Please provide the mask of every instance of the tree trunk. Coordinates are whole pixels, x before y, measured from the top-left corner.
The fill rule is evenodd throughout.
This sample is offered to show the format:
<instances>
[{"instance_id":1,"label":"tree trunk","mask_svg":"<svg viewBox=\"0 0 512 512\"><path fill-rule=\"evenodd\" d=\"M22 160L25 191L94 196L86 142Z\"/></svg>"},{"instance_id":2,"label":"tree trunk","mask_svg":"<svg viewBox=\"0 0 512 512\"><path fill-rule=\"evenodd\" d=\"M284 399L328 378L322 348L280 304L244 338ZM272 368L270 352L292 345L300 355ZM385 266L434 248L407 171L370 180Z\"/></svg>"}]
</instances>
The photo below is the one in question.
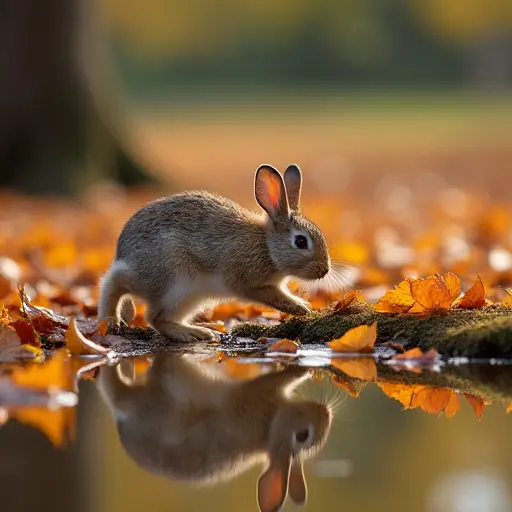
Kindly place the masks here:
<instances>
[{"instance_id":1,"label":"tree trunk","mask_svg":"<svg viewBox=\"0 0 512 512\"><path fill-rule=\"evenodd\" d=\"M80 191L95 178L114 179L126 185L136 185L154 180L134 164L101 119L81 74L78 50L79 30L83 30L80 18L82 0L0 0L0 185L14 188L23 192L35 194L68 194ZM96 158L91 165L91 143L93 136L108 158L101 160Z\"/></svg>"}]
</instances>

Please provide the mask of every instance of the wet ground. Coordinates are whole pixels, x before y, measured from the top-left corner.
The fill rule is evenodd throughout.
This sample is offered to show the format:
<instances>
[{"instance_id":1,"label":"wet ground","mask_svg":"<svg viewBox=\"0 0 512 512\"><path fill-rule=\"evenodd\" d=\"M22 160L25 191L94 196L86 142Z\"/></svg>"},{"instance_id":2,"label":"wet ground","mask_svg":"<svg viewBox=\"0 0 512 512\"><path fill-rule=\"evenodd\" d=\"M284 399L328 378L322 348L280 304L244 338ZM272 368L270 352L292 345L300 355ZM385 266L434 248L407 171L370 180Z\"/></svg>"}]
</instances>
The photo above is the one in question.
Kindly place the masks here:
<instances>
[{"instance_id":1,"label":"wet ground","mask_svg":"<svg viewBox=\"0 0 512 512\"><path fill-rule=\"evenodd\" d=\"M125 511L237 510L273 510L284 499L286 511L307 500L306 510L393 511L423 510L428 512L473 511L503 512L512 510L512 448L508 438L512 418L506 411L512 401L512 369L504 360L468 365L466 361L401 363L377 362L371 357L330 356L326 349L312 348L297 354L198 356L168 354L124 360L119 364L97 356L62 358L36 365L45 374L31 375L31 366L2 366L0 385L0 480L2 484L2 511L42 510ZM55 382L49 394L33 389L33 382ZM78 389L70 375L81 374Z\"/></svg>"}]
</instances>

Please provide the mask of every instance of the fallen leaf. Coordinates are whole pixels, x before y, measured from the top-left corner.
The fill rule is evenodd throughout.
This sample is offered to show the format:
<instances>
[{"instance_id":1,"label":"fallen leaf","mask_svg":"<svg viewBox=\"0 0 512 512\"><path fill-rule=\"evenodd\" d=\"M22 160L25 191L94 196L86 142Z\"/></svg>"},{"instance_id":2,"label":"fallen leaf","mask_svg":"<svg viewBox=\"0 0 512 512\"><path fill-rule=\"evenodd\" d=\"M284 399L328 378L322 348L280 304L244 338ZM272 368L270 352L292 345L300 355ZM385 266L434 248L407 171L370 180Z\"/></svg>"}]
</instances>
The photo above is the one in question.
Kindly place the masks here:
<instances>
[{"instance_id":1,"label":"fallen leaf","mask_svg":"<svg viewBox=\"0 0 512 512\"><path fill-rule=\"evenodd\" d=\"M459 302L458 307L465 309L480 308L486 305L486 300L485 295L486 291L483 283L480 276L478 275L476 280L472 287L466 291L466 292Z\"/></svg>"},{"instance_id":2,"label":"fallen leaf","mask_svg":"<svg viewBox=\"0 0 512 512\"><path fill-rule=\"evenodd\" d=\"M420 348L413 348L401 354L398 354L392 357L392 360L405 360L416 359L424 355Z\"/></svg>"},{"instance_id":3,"label":"fallen leaf","mask_svg":"<svg viewBox=\"0 0 512 512\"><path fill-rule=\"evenodd\" d=\"M405 313L409 311L416 302L411 293L411 281L409 278L397 285L394 289L387 292L379 301L375 306L375 309L380 312L397 313Z\"/></svg>"},{"instance_id":4,"label":"fallen leaf","mask_svg":"<svg viewBox=\"0 0 512 512\"><path fill-rule=\"evenodd\" d=\"M28 345L23 345L17 332L11 327L0 324L0 362L12 362L21 359L37 359L42 354L39 352L33 352L27 349Z\"/></svg>"},{"instance_id":5,"label":"fallen leaf","mask_svg":"<svg viewBox=\"0 0 512 512\"><path fill-rule=\"evenodd\" d=\"M40 346L40 342L38 333L36 332L33 323L26 319L19 319L9 324L11 327L15 329L23 344L24 343L31 344L35 346Z\"/></svg>"},{"instance_id":6,"label":"fallen leaf","mask_svg":"<svg viewBox=\"0 0 512 512\"><path fill-rule=\"evenodd\" d=\"M512 401L507 407L506 412L507 414L511 412L512 412Z\"/></svg>"},{"instance_id":7,"label":"fallen leaf","mask_svg":"<svg viewBox=\"0 0 512 512\"><path fill-rule=\"evenodd\" d=\"M335 358L331 359L331 365L337 368L351 377L363 380L375 381L377 378L377 366L372 358L365 357L365 358L350 359L344 358Z\"/></svg>"},{"instance_id":8,"label":"fallen leaf","mask_svg":"<svg viewBox=\"0 0 512 512\"><path fill-rule=\"evenodd\" d=\"M297 343L291 340L287 339L282 339L272 344L268 349L268 352L275 352L292 353L296 353L299 347Z\"/></svg>"},{"instance_id":9,"label":"fallen leaf","mask_svg":"<svg viewBox=\"0 0 512 512\"><path fill-rule=\"evenodd\" d=\"M359 290L352 290L344 295L342 299L338 301L334 307L334 310L338 311L346 309L356 298L359 292Z\"/></svg>"},{"instance_id":10,"label":"fallen leaf","mask_svg":"<svg viewBox=\"0 0 512 512\"><path fill-rule=\"evenodd\" d=\"M439 354L436 350L431 348L425 354L421 349L417 347L400 354L398 354L392 357L392 360L396 361L405 360L423 364L434 363L437 359Z\"/></svg>"},{"instance_id":11,"label":"fallen leaf","mask_svg":"<svg viewBox=\"0 0 512 512\"><path fill-rule=\"evenodd\" d=\"M484 400L480 397L467 393L463 393L464 396L469 403L473 409L478 419L480 420L483 414L484 409L485 405Z\"/></svg>"},{"instance_id":12,"label":"fallen leaf","mask_svg":"<svg viewBox=\"0 0 512 512\"><path fill-rule=\"evenodd\" d=\"M68 329L66 333L66 342L68 350L74 355L90 355L107 354L110 350L89 340L80 332L77 325L76 318L72 317L69 323Z\"/></svg>"},{"instance_id":13,"label":"fallen leaf","mask_svg":"<svg viewBox=\"0 0 512 512\"><path fill-rule=\"evenodd\" d=\"M382 299L375 306L376 310L381 312L398 313L421 313L439 310L445 310L449 309L460 294L460 280L453 273L448 273L444 276L436 275L418 279L407 278L392 290L386 293Z\"/></svg>"},{"instance_id":14,"label":"fallen leaf","mask_svg":"<svg viewBox=\"0 0 512 512\"><path fill-rule=\"evenodd\" d=\"M504 307L508 307L512 308L512 289L510 288L508 288L504 290L507 294L507 295L499 304Z\"/></svg>"},{"instance_id":15,"label":"fallen leaf","mask_svg":"<svg viewBox=\"0 0 512 512\"><path fill-rule=\"evenodd\" d=\"M373 352L377 334L377 322L374 322L371 326L363 325L353 328L348 331L340 338L328 342L327 345L335 352Z\"/></svg>"}]
</instances>

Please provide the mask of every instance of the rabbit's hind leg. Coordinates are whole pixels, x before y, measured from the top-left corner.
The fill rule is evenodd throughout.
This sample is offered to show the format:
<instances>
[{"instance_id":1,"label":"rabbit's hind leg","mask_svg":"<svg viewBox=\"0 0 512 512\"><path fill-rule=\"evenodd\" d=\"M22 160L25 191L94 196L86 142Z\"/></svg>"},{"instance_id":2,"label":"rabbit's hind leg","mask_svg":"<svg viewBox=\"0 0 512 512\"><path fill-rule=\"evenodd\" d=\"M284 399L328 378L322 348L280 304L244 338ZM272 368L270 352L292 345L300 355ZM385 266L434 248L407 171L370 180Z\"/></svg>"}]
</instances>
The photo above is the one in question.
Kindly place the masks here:
<instances>
[{"instance_id":1,"label":"rabbit's hind leg","mask_svg":"<svg viewBox=\"0 0 512 512\"><path fill-rule=\"evenodd\" d=\"M180 285L172 287L166 295L164 300L153 302L148 304L146 316L148 321L157 332L166 337L182 341L213 340L218 339L218 334L214 331L203 327L192 325L186 321L201 306L202 299Z\"/></svg>"}]
</instances>

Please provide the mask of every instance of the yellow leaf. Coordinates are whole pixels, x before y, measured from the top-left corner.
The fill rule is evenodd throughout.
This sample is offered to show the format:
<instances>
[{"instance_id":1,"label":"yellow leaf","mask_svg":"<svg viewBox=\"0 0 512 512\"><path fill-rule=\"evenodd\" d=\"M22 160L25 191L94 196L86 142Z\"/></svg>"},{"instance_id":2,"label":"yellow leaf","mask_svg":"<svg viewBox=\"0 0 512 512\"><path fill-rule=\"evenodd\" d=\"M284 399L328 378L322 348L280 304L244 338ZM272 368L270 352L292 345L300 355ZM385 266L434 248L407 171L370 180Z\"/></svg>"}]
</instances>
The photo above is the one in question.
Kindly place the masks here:
<instances>
[{"instance_id":1,"label":"yellow leaf","mask_svg":"<svg viewBox=\"0 0 512 512\"><path fill-rule=\"evenodd\" d=\"M375 381L377 378L377 370L376 365L373 359L364 357L366 358L351 359L341 358L335 358L331 359L331 365L342 371L351 377L363 380Z\"/></svg>"},{"instance_id":2,"label":"yellow leaf","mask_svg":"<svg viewBox=\"0 0 512 512\"><path fill-rule=\"evenodd\" d=\"M335 352L373 352L377 334L377 322L374 322L371 326L363 325L353 328L348 331L340 338L328 342L328 346Z\"/></svg>"},{"instance_id":3,"label":"yellow leaf","mask_svg":"<svg viewBox=\"0 0 512 512\"><path fill-rule=\"evenodd\" d=\"M392 290L388 291L375 306L375 309L380 312L397 313L404 313L409 311L415 303L415 299L411 295L411 280L408 278L403 281Z\"/></svg>"}]
</instances>

